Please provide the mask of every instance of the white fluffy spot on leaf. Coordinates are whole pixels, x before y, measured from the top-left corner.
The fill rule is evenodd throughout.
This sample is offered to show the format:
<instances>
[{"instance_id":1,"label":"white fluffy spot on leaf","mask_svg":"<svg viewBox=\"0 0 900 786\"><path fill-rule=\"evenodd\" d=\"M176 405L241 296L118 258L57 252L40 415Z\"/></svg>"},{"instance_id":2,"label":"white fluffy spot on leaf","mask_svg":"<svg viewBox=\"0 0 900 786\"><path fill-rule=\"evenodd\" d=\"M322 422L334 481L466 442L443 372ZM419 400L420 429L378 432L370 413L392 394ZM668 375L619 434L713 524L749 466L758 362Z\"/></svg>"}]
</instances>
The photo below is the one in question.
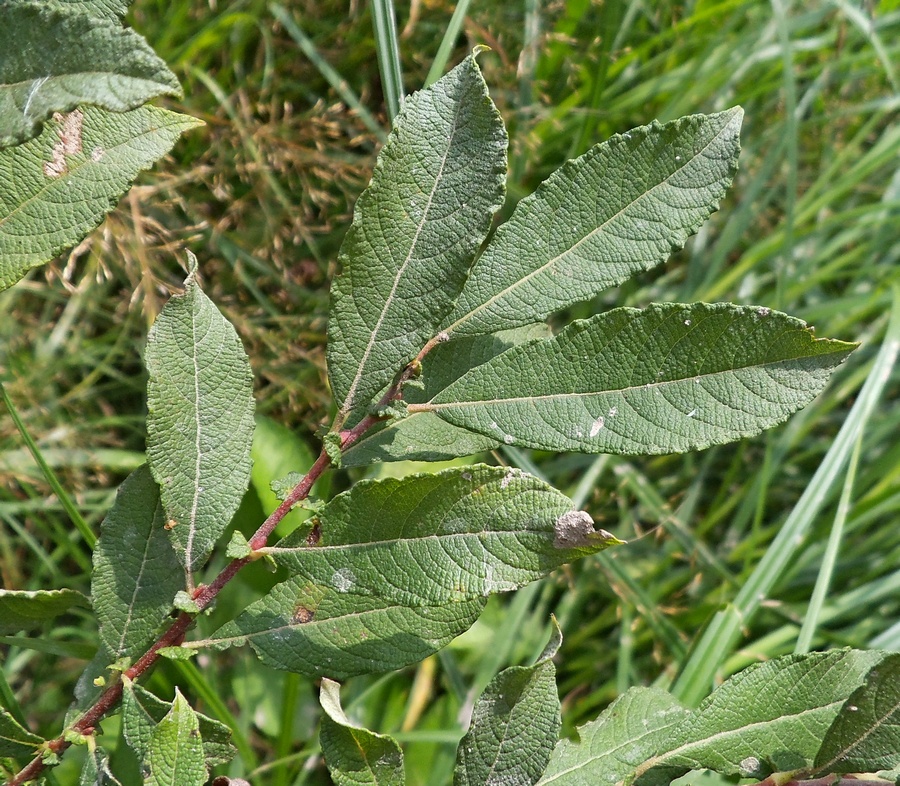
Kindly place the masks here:
<instances>
[{"instance_id":1,"label":"white fluffy spot on leaf","mask_svg":"<svg viewBox=\"0 0 900 786\"><path fill-rule=\"evenodd\" d=\"M588 545L595 534L593 518L586 512L579 510L573 510L562 515L556 520L554 529L555 533L554 546L558 548L573 548Z\"/></svg>"},{"instance_id":2,"label":"white fluffy spot on leaf","mask_svg":"<svg viewBox=\"0 0 900 786\"><path fill-rule=\"evenodd\" d=\"M343 593L349 592L356 583L356 577L350 569L346 568L342 568L334 572L332 579L332 584L337 591Z\"/></svg>"},{"instance_id":3,"label":"white fluffy spot on leaf","mask_svg":"<svg viewBox=\"0 0 900 786\"><path fill-rule=\"evenodd\" d=\"M68 171L68 165L67 158L82 151L82 136L83 114L79 109L75 110L65 115L55 113L53 117L60 125L58 131L59 139L52 149L50 161L44 163L43 169L45 176L54 178L59 177Z\"/></svg>"}]
</instances>

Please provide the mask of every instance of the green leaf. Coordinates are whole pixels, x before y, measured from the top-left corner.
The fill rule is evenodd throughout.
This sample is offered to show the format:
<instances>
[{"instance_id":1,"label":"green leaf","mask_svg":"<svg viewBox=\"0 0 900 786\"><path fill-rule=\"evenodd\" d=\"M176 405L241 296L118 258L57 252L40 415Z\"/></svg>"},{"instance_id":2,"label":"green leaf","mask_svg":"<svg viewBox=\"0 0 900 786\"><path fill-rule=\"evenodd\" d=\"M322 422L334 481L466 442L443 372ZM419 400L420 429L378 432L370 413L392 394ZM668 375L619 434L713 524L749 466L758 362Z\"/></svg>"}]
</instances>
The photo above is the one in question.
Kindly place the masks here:
<instances>
[{"instance_id":1,"label":"green leaf","mask_svg":"<svg viewBox=\"0 0 900 786\"><path fill-rule=\"evenodd\" d=\"M207 773L197 715L177 688L171 709L152 731L144 763L146 769L145 782L149 786L202 786L206 781Z\"/></svg>"},{"instance_id":2,"label":"green leaf","mask_svg":"<svg viewBox=\"0 0 900 786\"><path fill-rule=\"evenodd\" d=\"M24 728L5 710L0 707L0 756L20 757L30 757L34 755L39 745L43 744L43 739Z\"/></svg>"},{"instance_id":3,"label":"green leaf","mask_svg":"<svg viewBox=\"0 0 900 786\"><path fill-rule=\"evenodd\" d=\"M342 456L343 466L360 466L376 461L396 461L401 460L436 461L493 450L499 444L498 440L453 425L430 412L419 412L370 430ZM469 371L514 346L536 338L547 338L551 331L544 322L489 335L468 336L438 344L422 361L421 389L408 385L403 398L410 403L428 402L446 387Z\"/></svg>"},{"instance_id":4,"label":"green leaf","mask_svg":"<svg viewBox=\"0 0 900 786\"><path fill-rule=\"evenodd\" d=\"M109 757L102 748L96 747L89 750L82 766L79 782L79 786L121 786L120 782L111 772L109 766Z\"/></svg>"},{"instance_id":5,"label":"green leaf","mask_svg":"<svg viewBox=\"0 0 900 786\"><path fill-rule=\"evenodd\" d=\"M175 595L184 585L184 575L164 529L165 520L158 488L146 463L130 475L118 490L115 503L102 524L100 537L93 555L92 597L100 625L100 638L114 659L131 658L143 652L171 611Z\"/></svg>"},{"instance_id":6,"label":"green leaf","mask_svg":"<svg viewBox=\"0 0 900 786\"><path fill-rule=\"evenodd\" d=\"M123 18L133 0L44 0L44 5L64 11L74 11L84 13L96 17L100 17L111 20L118 21Z\"/></svg>"},{"instance_id":7,"label":"green leaf","mask_svg":"<svg viewBox=\"0 0 900 786\"><path fill-rule=\"evenodd\" d=\"M346 716L340 704L339 684L326 678L322 680L320 691L320 702L326 714L321 720L320 741L327 767L336 786L402 786L404 782L403 757L399 744L389 736L377 734L352 723Z\"/></svg>"},{"instance_id":8,"label":"green leaf","mask_svg":"<svg viewBox=\"0 0 900 786\"><path fill-rule=\"evenodd\" d=\"M673 776L693 769L710 769L728 775L763 779L773 772L807 771L812 769L824 737L851 694L863 683L871 669L884 658L884 653L841 650L782 657L746 669L725 682L667 736L666 745L636 769L635 783L646 786L669 783Z\"/></svg>"},{"instance_id":9,"label":"green leaf","mask_svg":"<svg viewBox=\"0 0 900 786\"><path fill-rule=\"evenodd\" d=\"M693 115L662 125L655 122L614 137L564 165L518 206L510 219L500 227L484 254L477 260L444 329L451 334L487 333L545 319L550 313L590 297L664 261L673 250L678 250L717 207L736 171L742 110L737 107L715 115Z\"/></svg>"},{"instance_id":10,"label":"green leaf","mask_svg":"<svg viewBox=\"0 0 900 786\"><path fill-rule=\"evenodd\" d=\"M472 55L435 84L407 98L376 164L372 180L357 202L354 218L339 255L344 272L334 281L329 328L328 363L331 382L341 413L359 415L434 333L462 288L471 259L489 229L493 213L502 204L505 187L507 138L501 117L488 96L486 85Z\"/></svg>"},{"instance_id":11,"label":"green leaf","mask_svg":"<svg viewBox=\"0 0 900 786\"><path fill-rule=\"evenodd\" d=\"M900 765L900 654L891 654L867 674L863 683L848 699L826 734L816 758L815 768L823 773L871 772L897 769Z\"/></svg>"},{"instance_id":12,"label":"green leaf","mask_svg":"<svg viewBox=\"0 0 900 786\"><path fill-rule=\"evenodd\" d=\"M46 262L62 251L78 243L97 225L128 189L139 172L149 167L168 152L182 133L201 124L199 120L153 107L142 107L123 114L110 113L98 108L86 106L47 124L38 138L16 148L0 150L0 290L10 287L29 270Z\"/></svg>"},{"instance_id":13,"label":"green leaf","mask_svg":"<svg viewBox=\"0 0 900 786\"><path fill-rule=\"evenodd\" d=\"M750 436L779 423L821 392L832 370L845 359L855 345L815 337L802 321L768 309L721 304L661 304L644 309L618 308L585 321L575 321L554 338L518 346L479 366L442 391L430 403L410 406L410 411L432 411L449 422L514 445L551 450L572 450L591 453L651 454L681 452Z\"/></svg>"},{"instance_id":14,"label":"green leaf","mask_svg":"<svg viewBox=\"0 0 900 786\"><path fill-rule=\"evenodd\" d=\"M202 292L192 271L185 283L185 294L171 297L149 332L145 361L149 372L147 456L154 476L160 485L163 503L168 519L169 533L182 564L191 572L202 566L237 509L248 484L251 468L250 453L254 430L252 378L249 362L234 328Z\"/></svg>"},{"instance_id":15,"label":"green leaf","mask_svg":"<svg viewBox=\"0 0 900 786\"><path fill-rule=\"evenodd\" d=\"M363 674L394 670L420 661L441 648L472 625L484 608L484 598L441 606L421 606L410 608L401 604L348 592L348 576L340 573L335 579L336 585L314 585L302 578L294 578L276 585L267 596L252 604L233 621L220 628L209 640L191 643L195 646L214 646L222 648L249 642L262 661L272 667L315 677L328 676L337 679Z\"/></svg>"},{"instance_id":16,"label":"green leaf","mask_svg":"<svg viewBox=\"0 0 900 786\"><path fill-rule=\"evenodd\" d=\"M113 112L122 112L136 108L155 97L163 95L181 96L178 80L141 36L116 21L82 13L75 6L6 0L0 4L4 24L0 28L0 51L5 52L0 67L0 147L19 144L37 135L43 122L56 112L69 112L81 104L93 104Z\"/></svg>"},{"instance_id":17,"label":"green leaf","mask_svg":"<svg viewBox=\"0 0 900 786\"><path fill-rule=\"evenodd\" d=\"M86 607L90 605L86 597L81 593L71 589L30 591L10 590L0 589L0 633L5 634L31 630L42 626L76 605Z\"/></svg>"},{"instance_id":18,"label":"green leaf","mask_svg":"<svg viewBox=\"0 0 900 786\"><path fill-rule=\"evenodd\" d=\"M620 542L602 530L596 531L588 513L572 510L572 502L555 488L517 469L477 465L434 473L356 483L352 489L334 498L319 515L318 538L311 548L305 532L293 533L273 547L261 549L298 577L318 586L330 586L349 595L392 602L411 607L438 606L516 589L567 563Z\"/></svg>"},{"instance_id":19,"label":"green leaf","mask_svg":"<svg viewBox=\"0 0 900 786\"><path fill-rule=\"evenodd\" d=\"M123 686L123 735L139 760L143 760L148 750L153 731L172 709L172 703L160 699L145 689L129 680L125 680ZM227 725L196 712L202 741L204 756L207 768L229 762L237 751L231 742L231 732Z\"/></svg>"},{"instance_id":20,"label":"green leaf","mask_svg":"<svg viewBox=\"0 0 900 786\"><path fill-rule=\"evenodd\" d=\"M562 640L561 632L554 619L554 631L550 644L536 663L529 667L512 667L501 672L492 680L474 706L470 728L459 744L454 775L454 786L479 786L494 783L510 786L531 786L536 783L544 771L558 738L561 724L560 705L552 660Z\"/></svg>"},{"instance_id":21,"label":"green leaf","mask_svg":"<svg viewBox=\"0 0 900 786\"><path fill-rule=\"evenodd\" d=\"M579 742L560 740L553 751L548 767L539 782L540 786L551 784L558 786L594 786L601 783L620 783L630 777L636 767L663 747L668 737L689 712L669 694L659 689L637 687L629 690L615 701L594 721L588 723L578 729Z\"/></svg>"}]
</instances>

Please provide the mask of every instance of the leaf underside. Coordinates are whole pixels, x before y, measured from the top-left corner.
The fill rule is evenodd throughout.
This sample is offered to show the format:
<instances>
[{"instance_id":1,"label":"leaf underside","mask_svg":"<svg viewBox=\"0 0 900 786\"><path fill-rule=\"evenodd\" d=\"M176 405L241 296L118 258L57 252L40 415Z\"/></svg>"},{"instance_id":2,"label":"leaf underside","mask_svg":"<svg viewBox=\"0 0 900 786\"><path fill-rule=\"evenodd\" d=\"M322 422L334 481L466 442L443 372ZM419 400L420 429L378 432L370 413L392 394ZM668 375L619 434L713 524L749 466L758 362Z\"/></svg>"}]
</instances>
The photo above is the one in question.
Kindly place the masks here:
<instances>
[{"instance_id":1,"label":"leaf underside","mask_svg":"<svg viewBox=\"0 0 900 786\"><path fill-rule=\"evenodd\" d=\"M75 11L110 20L118 21L124 16L133 0L43 0L46 6L68 11Z\"/></svg>"},{"instance_id":2,"label":"leaf underside","mask_svg":"<svg viewBox=\"0 0 900 786\"><path fill-rule=\"evenodd\" d=\"M736 171L742 110L738 107L717 114L688 116L663 125L656 122L614 137L562 166L531 195L520 202L510 219L500 227L486 250L475 263L458 300L443 329L454 335L486 333L543 320L554 312L590 297L664 261L672 251L679 249L717 207Z\"/></svg>"},{"instance_id":3,"label":"leaf underside","mask_svg":"<svg viewBox=\"0 0 900 786\"><path fill-rule=\"evenodd\" d=\"M590 453L651 454L688 451L751 436L782 421L821 392L832 370L848 356L854 345L816 338L804 322L764 308L702 304L657 304L643 310L620 308L570 325L557 336L516 347L479 366L443 390L430 402L409 409L433 412L450 423L515 445L550 450L569 450Z\"/></svg>"},{"instance_id":4,"label":"leaf underside","mask_svg":"<svg viewBox=\"0 0 900 786\"><path fill-rule=\"evenodd\" d=\"M353 222L339 254L343 270L333 283L329 327L328 366L332 388L341 412L358 419L375 397L434 334L463 285L471 259L489 229L492 215L503 202L506 170L506 131L472 55L431 87L408 97L378 158L372 180L357 202Z\"/></svg>"},{"instance_id":5,"label":"leaf underside","mask_svg":"<svg viewBox=\"0 0 900 786\"><path fill-rule=\"evenodd\" d=\"M149 372L148 389L147 452L149 464L160 487L169 533L179 559L189 572L201 567L232 518L249 483L251 467L250 455L254 425L254 405L250 364L235 330L198 286L192 274L187 278L184 294L171 297L149 332L145 361Z\"/></svg>"},{"instance_id":6,"label":"leaf underside","mask_svg":"<svg viewBox=\"0 0 900 786\"><path fill-rule=\"evenodd\" d=\"M100 625L100 637L113 659L130 658L140 655L152 640L156 631L169 615L175 593L184 588L184 576L164 529L165 520L158 487L147 465L143 465L127 478L118 491L115 503L102 524L101 534L93 556L92 597Z\"/></svg>"},{"instance_id":7,"label":"leaf underside","mask_svg":"<svg viewBox=\"0 0 900 786\"><path fill-rule=\"evenodd\" d=\"M15 148L0 150L0 290L10 287L31 269L45 263L64 250L78 243L99 223L128 189L139 172L150 167L169 151L182 133L201 124L199 120L153 107L143 107L119 114L86 105L47 124L39 137Z\"/></svg>"},{"instance_id":8,"label":"leaf underside","mask_svg":"<svg viewBox=\"0 0 900 786\"><path fill-rule=\"evenodd\" d=\"M0 147L19 144L38 135L43 122L56 112L65 113L82 104L92 104L114 112L122 112L136 108L153 98L164 95L180 96L178 80L142 37L115 20L80 12L93 9L70 4L6 1L0 2L3 24L0 28L0 52L4 53L0 67Z\"/></svg>"},{"instance_id":9,"label":"leaf underside","mask_svg":"<svg viewBox=\"0 0 900 786\"><path fill-rule=\"evenodd\" d=\"M45 625L52 620L77 605L88 606L87 599L79 592L69 589L56 590L27 591L21 590L0 590L0 634L8 634L31 630Z\"/></svg>"}]
</instances>

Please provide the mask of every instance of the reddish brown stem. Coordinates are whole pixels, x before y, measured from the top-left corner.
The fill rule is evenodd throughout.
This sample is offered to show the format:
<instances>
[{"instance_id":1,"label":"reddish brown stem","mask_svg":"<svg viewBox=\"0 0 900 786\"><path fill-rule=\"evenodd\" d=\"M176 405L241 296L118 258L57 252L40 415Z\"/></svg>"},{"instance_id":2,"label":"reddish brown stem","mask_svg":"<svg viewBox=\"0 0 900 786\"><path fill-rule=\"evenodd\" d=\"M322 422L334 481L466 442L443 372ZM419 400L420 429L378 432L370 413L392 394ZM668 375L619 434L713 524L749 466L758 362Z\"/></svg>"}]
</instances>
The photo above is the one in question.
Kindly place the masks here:
<instances>
[{"instance_id":1,"label":"reddish brown stem","mask_svg":"<svg viewBox=\"0 0 900 786\"><path fill-rule=\"evenodd\" d=\"M313 486L331 463L327 453L323 450L308 472L273 513L263 522L248 542L253 551L262 549L277 526L297 503L307 498ZM135 681L155 664L163 648L180 645L196 614L181 612L174 622L161 636L123 675ZM104 691L96 702L71 726L70 730L85 735L91 734L101 718L120 701L123 690L122 680L118 679ZM247 557L231 561L209 585L201 585L194 590L193 599L201 612L207 608L228 583L251 559ZM376 415L366 415L355 427L339 432L342 450L349 448L370 428L382 419ZM417 374L415 363L410 363L376 406L376 410L398 400L402 394L402 385ZM37 756L10 781L6 786L20 786L38 777L46 767L42 754ZM63 735L45 743L43 749L60 756L72 743ZM437 336L419 353L418 362L435 345L446 339Z\"/></svg>"}]
</instances>

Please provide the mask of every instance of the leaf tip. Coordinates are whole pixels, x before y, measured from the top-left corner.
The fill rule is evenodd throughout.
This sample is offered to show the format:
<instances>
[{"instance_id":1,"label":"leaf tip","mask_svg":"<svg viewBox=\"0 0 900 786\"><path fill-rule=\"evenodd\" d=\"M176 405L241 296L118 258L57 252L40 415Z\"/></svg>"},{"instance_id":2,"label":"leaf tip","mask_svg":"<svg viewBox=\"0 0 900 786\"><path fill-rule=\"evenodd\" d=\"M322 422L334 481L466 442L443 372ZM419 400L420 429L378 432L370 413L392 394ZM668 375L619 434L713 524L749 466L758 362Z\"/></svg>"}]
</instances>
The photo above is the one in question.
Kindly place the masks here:
<instances>
[{"instance_id":1,"label":"leaf tip","mask_svg":"<svg viewBox=\"0 0 900 786\"><path fill-rule=\"evenodd\" d=\"M606 546L616 545L624 543L607 531L602 529L595 529L593 519L585 510L571 510L558 517L554 525L554 547L561 549L592 547L599 545Z\"/></svg>"}]
</instances>

